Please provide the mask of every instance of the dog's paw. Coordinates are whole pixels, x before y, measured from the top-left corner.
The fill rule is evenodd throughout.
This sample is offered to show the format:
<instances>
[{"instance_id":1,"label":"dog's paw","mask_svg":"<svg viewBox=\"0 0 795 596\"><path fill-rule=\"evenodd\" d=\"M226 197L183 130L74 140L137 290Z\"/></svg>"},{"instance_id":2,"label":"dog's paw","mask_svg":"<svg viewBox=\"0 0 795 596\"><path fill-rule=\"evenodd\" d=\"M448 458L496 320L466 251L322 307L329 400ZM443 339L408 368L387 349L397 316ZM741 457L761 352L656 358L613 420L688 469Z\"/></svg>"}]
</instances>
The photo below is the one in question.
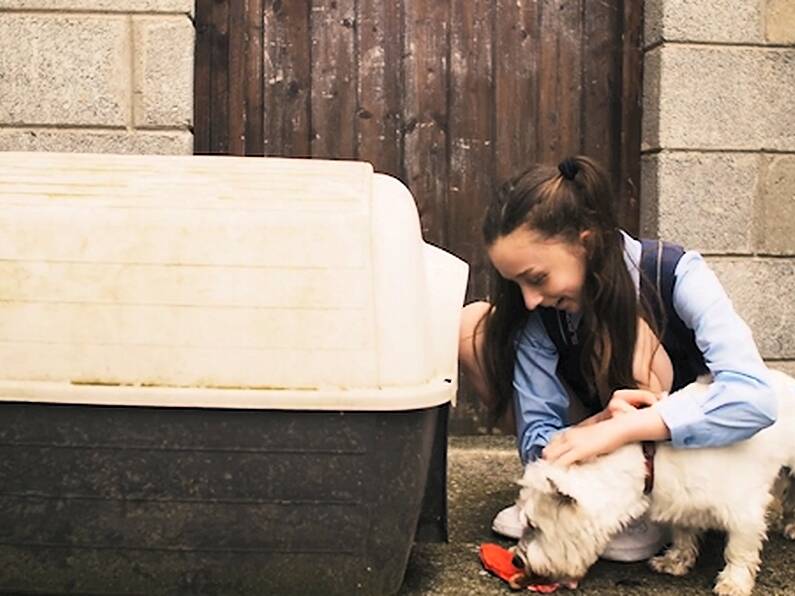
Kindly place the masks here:
<instances>
[{"instance_id":1,"label":"dog's paw","mask_svg":"<svg viewBox=\"0 0 795 596\"><path fill-rule=\"evenodd\" d=\"M748 569L736 566L727 566L718 576L717 582L713 590L714 593L720 596L751 596L755 581L755 574L751 573Z\"/></svg>"},{"instance_id":2,"label":"dog's paw","mask_svg":"<svg viewBox=\"0 0 795 596\"><path fill-rule=\"evenodd\" d=\"M787 538L791 540L795 540L795 522L791 522L784 525L782 530L782 534Z\"/></svg>"},{"instance_id":3,"label":"dog's paw","mask_svg":"<svg viewBox=\"0 0 795 596\"><path fill-rule=\"evenodd\" d=\"M656 572L677 576L682 576L687 574L695 563L696 556L692 553L687 551L682 551L670 548L664 554L651 558L648 563L652 570Z\"/></svg>"}]
</instances>

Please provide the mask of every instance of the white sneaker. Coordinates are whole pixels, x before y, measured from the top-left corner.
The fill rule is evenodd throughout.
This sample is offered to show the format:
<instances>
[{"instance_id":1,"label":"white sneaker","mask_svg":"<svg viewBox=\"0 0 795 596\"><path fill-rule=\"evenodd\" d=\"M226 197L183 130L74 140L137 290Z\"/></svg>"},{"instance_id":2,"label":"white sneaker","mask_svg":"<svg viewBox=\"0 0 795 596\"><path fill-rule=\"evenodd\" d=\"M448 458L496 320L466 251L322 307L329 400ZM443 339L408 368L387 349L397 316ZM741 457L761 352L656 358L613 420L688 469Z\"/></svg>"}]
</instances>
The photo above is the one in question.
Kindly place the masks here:
<instances>
[{"instance_id":1,"label":"white sneaker","mask_svg":"<svg viewBox=\"0 0 795 596\"><path fill-rule=\"evenodd\" d=\"M492 530L497 533L506 537L518 540L522 536L523 526L519 507L515 504L500 511L495 517L492 524Z\"/></svg>"},{"instance_id":2,"label":"white sneaker","mask_svg":"<svg viewBox=\"0 0 795 596\"><path fill-rule=\"evenodd\" d=\"M666 528L649 520L644 516L634 521L625 529L612 537L601 557L603 559L621 562L634 562L646 560L658 553L667 541L667 533Z\"/></svg>"}]
</instances>

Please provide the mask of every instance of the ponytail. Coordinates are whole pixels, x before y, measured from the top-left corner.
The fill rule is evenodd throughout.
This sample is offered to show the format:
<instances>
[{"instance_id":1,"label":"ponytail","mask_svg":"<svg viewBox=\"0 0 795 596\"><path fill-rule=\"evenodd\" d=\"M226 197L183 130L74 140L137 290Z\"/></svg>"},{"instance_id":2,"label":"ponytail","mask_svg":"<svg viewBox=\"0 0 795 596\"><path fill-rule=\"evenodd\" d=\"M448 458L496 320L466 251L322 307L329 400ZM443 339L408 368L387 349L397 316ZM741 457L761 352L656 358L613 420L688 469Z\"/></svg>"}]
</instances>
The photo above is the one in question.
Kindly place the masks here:
<instances>
[{"instance_id":1,"label":"ponytail","mask_svg":"<svg viewBox=\"0 0 795 596\"><path fill-rule=\"evenodd\" d=\"M636 288L625 263L623 236L619 230L614 208L614 199L606 172L588 157L576 156L562 160L557 168L540 165L533 166L501 187L495 199L487 208L482 229L485 243L489 247L498 239L523 226L546 238L584 245L586 256L585 278L581 303L583 351L582 373L591 393L598 396L604 406L616 389L637 387L633 372L633 362L638 316L643 316L656 333L658 327L649 315L650 309L638 301ZM492 298L493 309L479 324L485 325L484 361L486 382L496 399L495 419L503 413L512 399L512 383L515 358L515 341L528 316L519 287L513 282L504 280L492 266L495 292Z\"/></svg>"}]
</instances>

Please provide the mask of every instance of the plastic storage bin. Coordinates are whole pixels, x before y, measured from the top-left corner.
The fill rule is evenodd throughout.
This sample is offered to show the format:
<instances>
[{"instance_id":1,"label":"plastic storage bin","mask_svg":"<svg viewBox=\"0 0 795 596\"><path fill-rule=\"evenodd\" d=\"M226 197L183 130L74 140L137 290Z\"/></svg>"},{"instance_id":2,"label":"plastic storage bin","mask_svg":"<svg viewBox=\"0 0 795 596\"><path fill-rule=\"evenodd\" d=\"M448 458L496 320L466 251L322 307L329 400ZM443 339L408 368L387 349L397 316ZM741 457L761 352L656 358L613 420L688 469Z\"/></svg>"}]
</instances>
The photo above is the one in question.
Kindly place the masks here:
<instances>
[{"instance_id":1,"label":"plastic storage bin","mask_svg":"<svg viewBox=\"0 0 795 596\"><path fill-rule=\"evenodd\" d=\"M404 185L363 163L265 158L175 157L0 153L0 512L0 592L151 594L390 594L400 587L420 511L434 430L456 390L458 319L466 285L467 265L422 241L415 204Z\"/></svg>"}]
</instances>

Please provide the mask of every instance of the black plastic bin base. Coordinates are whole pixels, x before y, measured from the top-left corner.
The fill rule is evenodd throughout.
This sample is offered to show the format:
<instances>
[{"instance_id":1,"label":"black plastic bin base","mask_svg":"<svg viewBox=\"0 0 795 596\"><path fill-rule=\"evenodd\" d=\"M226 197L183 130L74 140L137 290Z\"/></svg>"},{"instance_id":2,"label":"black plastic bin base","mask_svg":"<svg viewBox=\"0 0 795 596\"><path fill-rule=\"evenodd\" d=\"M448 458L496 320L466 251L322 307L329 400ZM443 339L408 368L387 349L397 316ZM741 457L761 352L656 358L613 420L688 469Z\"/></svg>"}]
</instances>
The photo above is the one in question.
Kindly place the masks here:
<instances>
[{"instance_id":1,"label":"black plastic bin base","mask_svg":"<svg viewBox=\"0 0 795 596\"><path fill-rule=\"evenodd\" d=\"M447 405L409 412L325 412L186 409L4 403L0 413L0 593L93 594L311 595L392 594L400 588L422 508L427 533L444 539L446 517L443 479L425 491L435 432L446 427ZM444 474L444 456L438 437L432 474Z\"/></svg>"}]
</instances>

